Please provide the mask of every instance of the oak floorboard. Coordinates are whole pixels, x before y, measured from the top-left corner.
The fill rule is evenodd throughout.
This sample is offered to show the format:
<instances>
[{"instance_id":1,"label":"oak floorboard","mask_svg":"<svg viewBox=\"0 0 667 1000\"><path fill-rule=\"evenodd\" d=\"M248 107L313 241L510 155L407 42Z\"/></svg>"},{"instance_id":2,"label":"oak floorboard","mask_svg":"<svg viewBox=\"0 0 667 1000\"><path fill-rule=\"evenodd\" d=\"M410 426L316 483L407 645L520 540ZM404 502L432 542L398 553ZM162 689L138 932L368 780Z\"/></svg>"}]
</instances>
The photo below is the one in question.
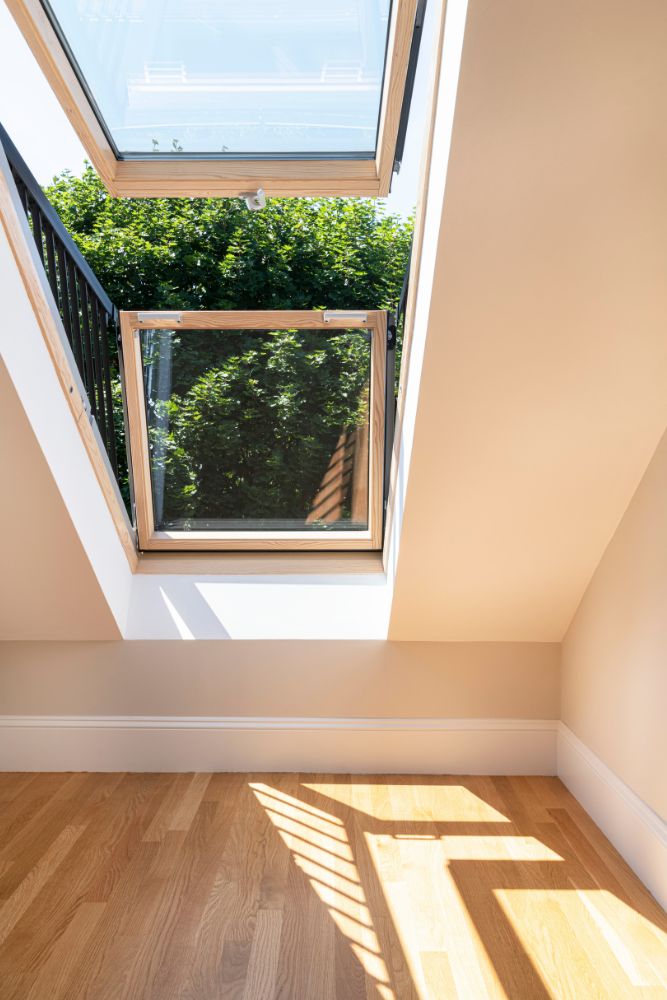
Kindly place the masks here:
<instances>
[{"instance_id":1,"label":"oak floorboard","mask_svg":"<svg viewBox=\"0 0 667 1000\"><path fill-rule=\"evenodd\" d=\"M168 1000L172 997L187 1000L215 995L219 978L219 964L227 923L231 916L229 904L235 888L228 878L229 837L245 785L244 776L232 774L214 774L208 784L199 809L210 821L209 827L199 826L201 837L199 863L194 870L189 898L181 908L172 936L170 950L171 961L164 967L154 986L154 1000Z\"/></svg>"},{"instance_id":2,"label":"oak floorboard","mask_svg":"<svg viewBox=\"0 0 667 1000\"><path fill-rule=\"evenodd\" d=\"M78 820L86 825L77 843L77 851L69 853L58 870L58 878L48 881L13 930L0 955L0 976L18 965L27 969L45 964L53 945L75 914L82 902L104 902L124 870L139 840L135 828L151 810L147 798L161 789L154 777L135 775L105 775L99 776L94 804L89 801L87 811L77 813Z\"/></svg>"},{"instance_id":3,"label":"oak floorboard","mask_svg":"<svg viewBox=\"0 0 667 1000\"><path fill-rule=\"evenodd\" d=\"M56 788L48 799L21 829L17 830L9 839L0 838L0 861L13 860L12 868L3 877L0 891L4 897L11 895L66 826L82 825L91 800L99 794L99 789L106 787L106 776L80 773L68 775L66 780Z\"/></svg>"},{"instance_id":4,"label":"oak floorboard","mask_svg":"<svg viewBox=\"0 0 667 1000\"><path fill-rule=\"evenodd\" d=\"M555 778L291 774L77 774L0 775L0 1000L413 1000L667 1000L667 916L567 789Z\"/></svg>"},{"instance_id":5,"label":"oak floorboard","mask_svg":"<svg viewBox=\"0 0 667 1000\"><path fill-rule=\"evenodd\" d=\"M95 903L85 902L77 909L62 935L58 938L45 963L40 967L39 972L32 980L30 987L24 982L23 1000L58 1000L63 996L69 980L79 960L81 952L104 912L106 904L101 902Z\"/></svg>"},{"instance_id":6,"label":"oak floorboard","mask_svg":"<svg viewBox=\"0 0 667 1000\"><path fill-rule=\"evenodd\" d=\"M10 802L26 789L31 784L44 775L33 772L0 772L0 803L4 804Z\"/></svg>"}]
</instances>

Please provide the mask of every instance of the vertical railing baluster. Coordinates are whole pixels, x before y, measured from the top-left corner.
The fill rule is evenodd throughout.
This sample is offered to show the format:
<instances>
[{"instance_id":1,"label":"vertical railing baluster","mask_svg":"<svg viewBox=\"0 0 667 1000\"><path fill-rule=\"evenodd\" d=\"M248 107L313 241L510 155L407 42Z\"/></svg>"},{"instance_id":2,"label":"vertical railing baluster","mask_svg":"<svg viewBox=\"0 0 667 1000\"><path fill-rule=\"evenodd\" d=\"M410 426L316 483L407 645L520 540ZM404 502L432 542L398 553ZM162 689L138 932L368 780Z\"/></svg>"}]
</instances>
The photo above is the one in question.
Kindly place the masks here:
<instances>
[{"instance_id":1,"label":"vertical railing baluster","mask_svg":"<svg viewBox=\"0 0 667 1000\"><path fill-rule=\"evenodd\" d=\"M97 306L98 318L98 326L102 357L102 362L105 385L105 392L107 403L108 445L109 457L115 472L117 473L117 447L116 432L114 420L114 404L111 377L111 368L109 354L109 338L111 326L111 317L98 302Z\"/></svg>"},{"instance_id":2,"label":"vertical railing baluster","mask_svg":"<svg viewBox=\"0 0 667 1000\"><path fill-rule=\"evenodd\" d=\"M90 295L88 285L84 283L87 311L90 310L90 335L93 351L93 363L95 371L95 394L97 398L97 413L95 414L100 433L108 451L109 441L109 431L107 419L106 395L104 381L104 371L102 365L102 353L100 341L100 333L96 299Z\"/></svg>"},{"instance_id":3,"label":"vertical railing baluster","mask_svg":"<svg viewBox=\"0 0 667 1000\"><path fill-rule=\"evenodd\" d=\"M86 347L83 323L83 314L80 305L80 298L77 277L78 272L72 259L68 258L67 265L69 298L73 335L77 343L80 360L79 369L86 391L89 397L91 393L92 375L91 363Z\"/></svg>"},{"instance_id":4,"label":"vertical railing baluster","mask_svg":"<svg viewBox=\"0 0 667 1000\"><path fill-rule=\"evenodd\" d=\"M49 223L44 219L42 225L46 247L46 251L48 266L48 278L57 308L62 312L59 299L59 293L54 248L54 233Z\"/></svg>"},{"instance_id":5,"label":"vertical railing baluster","mask_svg":"<svg viewBox=\"0 0 667 1000\"><path fill-rule=\"evenodd\" d=\"M47 266L45 258L42 234L41 213L33 198L29 199L32 224L33 237L43 266L46 272Z\"/></svg>"},{"instance_id":6,"label":"vertical railing baluster","mask_svg":"<svg viewBox=\"0 0 667 1000\"><path fill-rule=\"evenodd\" d=\"M96 389L97 386L94 365L93 347L91 337L87 287L85 280L77 268L76 275L79 305L82 322L82 338L84 361L88 379L88 392L92 415L97 419L99 407Z\"/></svg>"},{"instance_id":7,"label":"vertical railing baluster","mask_svg":"<svg viewBox=\"0 0 667 1000\"><path fill-rule=\"evenodd\" d=\"M66 335L72 349L79 372L82 372L82 360L80 342L74 332L75 328L72 313L72 293L68 270L68 259L62 242L58 240L56 246L62 296L62 317Z\"/></svg>"}]
</instances>

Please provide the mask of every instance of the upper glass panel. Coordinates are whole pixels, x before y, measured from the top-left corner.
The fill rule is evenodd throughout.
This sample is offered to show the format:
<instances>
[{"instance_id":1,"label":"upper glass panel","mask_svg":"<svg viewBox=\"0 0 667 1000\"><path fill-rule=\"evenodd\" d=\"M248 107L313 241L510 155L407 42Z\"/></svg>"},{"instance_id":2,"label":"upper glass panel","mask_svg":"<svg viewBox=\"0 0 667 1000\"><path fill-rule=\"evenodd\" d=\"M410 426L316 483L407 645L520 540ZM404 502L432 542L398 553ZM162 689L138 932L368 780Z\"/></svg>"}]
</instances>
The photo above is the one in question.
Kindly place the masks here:
<instances>
[{"instance_id":1,"label":"upper glass panel","mask_svg":"<svg viewBox=\"0 0 667 1000\"><path fill-rule=\"evenodd\" d=\"M321 156L373 157L376 149L389 16L390 0L51 0L50 4L43 2L70 49L84 81L121 156L201 155L206 156Z\"/></svg>"},{"instance_id":2,"label":"upper glass panel","mask_svg":"<svg viewBox=\"0 0 667 1000\"><path fill-rule=\"evenodd\" d=\"M371 335L367 329L335 330L144 330L140 331L154 522L157 531L363 531L369 528L369 419Z\"/></svg>"}]
</instances>

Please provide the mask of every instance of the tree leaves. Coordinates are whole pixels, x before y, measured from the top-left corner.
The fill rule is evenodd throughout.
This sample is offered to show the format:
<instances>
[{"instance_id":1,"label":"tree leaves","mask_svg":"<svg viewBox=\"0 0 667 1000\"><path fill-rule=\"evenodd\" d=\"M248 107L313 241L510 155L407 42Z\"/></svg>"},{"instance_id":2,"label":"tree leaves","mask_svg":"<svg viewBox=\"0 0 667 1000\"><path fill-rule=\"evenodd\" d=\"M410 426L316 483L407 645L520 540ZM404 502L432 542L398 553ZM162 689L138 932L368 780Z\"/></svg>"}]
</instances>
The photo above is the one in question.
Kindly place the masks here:
<instances>
[{"instance_id":1,"label":"tree leaves","mask_svg":"<svg viewBox=\"0 0 667 1000\"><path fill-rule=\"evenodd\" d=\"M270 199L262 212L249 212L241 199L116 199L110 198L90 165L80 178L64 171L45 192L113 301L122 309L393 309L398 298L411 239L412 223L384 213L378 202L367 199Z\"/></svg>"}]
</instances>

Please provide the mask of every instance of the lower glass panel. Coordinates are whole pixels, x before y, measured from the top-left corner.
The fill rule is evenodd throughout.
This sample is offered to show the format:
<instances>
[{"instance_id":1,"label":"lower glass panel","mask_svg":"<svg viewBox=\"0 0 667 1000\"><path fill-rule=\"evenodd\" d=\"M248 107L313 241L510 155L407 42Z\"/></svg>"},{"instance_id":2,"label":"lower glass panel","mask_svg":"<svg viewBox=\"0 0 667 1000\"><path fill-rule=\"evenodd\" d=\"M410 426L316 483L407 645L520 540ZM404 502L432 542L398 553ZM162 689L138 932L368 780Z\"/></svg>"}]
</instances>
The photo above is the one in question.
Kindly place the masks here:
<instances>
[{"instance_id":1,"label":"lower glass panel","mask_svg":"<svg viewBox=\"0 0 667 1000\"><path fill-rule=\"evenodd\" d=\"M369 526L369 420L371 336L367 329L333 330L177 330L140 330L148 433L154 522L157 531L366 531Z\"/></svg>"}]
</instances>

